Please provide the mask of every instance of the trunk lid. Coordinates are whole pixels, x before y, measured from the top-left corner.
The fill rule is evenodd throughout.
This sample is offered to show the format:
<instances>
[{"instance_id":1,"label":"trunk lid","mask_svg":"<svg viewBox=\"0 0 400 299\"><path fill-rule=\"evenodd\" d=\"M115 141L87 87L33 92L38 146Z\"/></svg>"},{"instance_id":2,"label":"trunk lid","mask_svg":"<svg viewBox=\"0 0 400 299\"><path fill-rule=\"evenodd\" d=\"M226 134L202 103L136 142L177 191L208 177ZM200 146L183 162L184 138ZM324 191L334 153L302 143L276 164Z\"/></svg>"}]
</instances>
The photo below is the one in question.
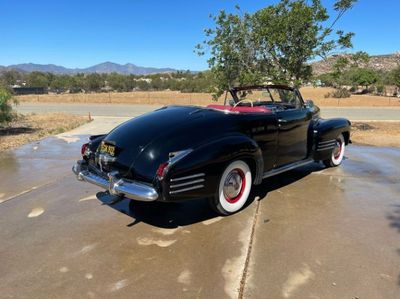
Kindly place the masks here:
<instances>
[{"instance_id":1,"label":"trunk lid","mask_svg":"<svg viewBox=\"0 0 400 299\"><path fill-rule=\"evenodd\" d=\"M115 146L115 153L116 161L102 168L107 172L112 171L118 171L124 177L135 177L134 171L131 167L135 161L146 148L150 144L160 136L172 131L178 127L183 126L196 119L202 117L202 113L191 113L199 109L199 107L185 106L168 106L132 119L120 125L114 129L104 138L103 143Z\"/></svg>"}]
</instances>

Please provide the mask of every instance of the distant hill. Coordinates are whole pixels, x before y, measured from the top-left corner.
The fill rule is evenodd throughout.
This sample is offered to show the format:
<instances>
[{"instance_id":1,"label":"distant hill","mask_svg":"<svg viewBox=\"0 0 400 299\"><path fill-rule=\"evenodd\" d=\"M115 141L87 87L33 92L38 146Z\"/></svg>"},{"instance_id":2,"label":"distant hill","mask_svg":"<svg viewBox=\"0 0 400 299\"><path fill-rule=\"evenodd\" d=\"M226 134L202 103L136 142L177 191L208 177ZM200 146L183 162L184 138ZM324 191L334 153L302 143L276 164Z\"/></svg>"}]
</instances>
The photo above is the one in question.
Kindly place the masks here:
<instances>
[{"instance_id":1,"label":"distant hill","mask_svg":"<svg viewBox=\"0 0 400 299\"><path fill-rule=\"evenodd\" d=\"M370 56L370 60L368 64L362 67L368 67L377 70L381 70L387 72L392 70L397 67L400 63L400 53L396 53L394 54L382 55L378 55ZM332 71L332 67L337 59L340 57L345 57L350 55L346 54L341 54L339 55L334 55L329 57L325 60L322 60L311 63L313 70L314 74L318 75L330 72Z\"/></svg>"},{"instance_id":2,"label":"distant hill","mask_svg":"<svg viewBox=\"0 0 400 299\"><path fill-rule=\"evenodd\" d=\"M14 69L19 71L26 72L40 71L41 72L48 72L58 74L65 74L88 73L110 73L114 72L127 75L127 74L144 75L156 73L176 72L177 70L170 68L162 68L144 67L135 65L130 63L124 64L125 65L109 62L105 62L86 68L68 68L52 64L40 64L28 63L5 66L0 66L0 72L6 70Z\"/></svg>"}]
</instances>

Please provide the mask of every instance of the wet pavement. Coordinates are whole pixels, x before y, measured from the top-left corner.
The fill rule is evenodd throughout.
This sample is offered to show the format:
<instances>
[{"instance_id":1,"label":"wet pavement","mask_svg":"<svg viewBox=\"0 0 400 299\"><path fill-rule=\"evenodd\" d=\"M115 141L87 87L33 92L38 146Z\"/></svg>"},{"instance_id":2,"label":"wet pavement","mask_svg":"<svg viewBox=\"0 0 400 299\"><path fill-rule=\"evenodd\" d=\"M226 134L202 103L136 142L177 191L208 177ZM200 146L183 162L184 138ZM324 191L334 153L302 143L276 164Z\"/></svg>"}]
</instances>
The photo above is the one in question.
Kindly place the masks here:
<instances>
[{"instance_id":1,"label":"wet pavement","mask_svg":"<svg viewBox=\"0 0 400 299\"><path fill-rule=\"evenodd\" d=\"M126 199L118 202L94 186L76 181L70 169L74 160L78 159L80 145L86 138L87 133L96 127L97 133L117 123L117 119L108 119L102 128L95 122L69 133L43 140L0 155L0 291L0 298L103 298L112 296L138 298L400 298L400 149L350 146L346 154L347 158L339 168L325 169L317 163L264 181L263 185L253 189L249 205L239 213L228 217L218 217L208 207L206 200L201 200L170 204L132 202Z\"/></svg>"}]
</instances>

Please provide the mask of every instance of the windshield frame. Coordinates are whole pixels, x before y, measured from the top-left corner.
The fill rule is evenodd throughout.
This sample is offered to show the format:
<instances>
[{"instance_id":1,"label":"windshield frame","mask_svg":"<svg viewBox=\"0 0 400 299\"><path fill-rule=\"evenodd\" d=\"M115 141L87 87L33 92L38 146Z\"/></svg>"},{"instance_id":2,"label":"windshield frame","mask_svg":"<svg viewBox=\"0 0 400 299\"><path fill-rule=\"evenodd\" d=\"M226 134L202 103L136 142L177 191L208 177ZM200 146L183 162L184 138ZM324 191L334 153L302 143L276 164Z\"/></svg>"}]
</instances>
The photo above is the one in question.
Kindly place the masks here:
<instances>
[{"instance_id":1,"label":"windshield frame","mask_svg":"<svg viewBox=\"0 0 400 299\"><path fill-rule=\"evenodd\" d=\"M285 85L256 85L252 86L248 86L232 88L229 91L235 103L238 103L240 100L238 96L238 92L242 91L253 90L264 90L269 92L267 93L270 93L272 101L275 102L275 101L272 96L270 89L277 89L288 90L294 92L299 99L301 103L301 106L304 107L305 103L300 93L297 88L295 88Z\"/></svg>"}]
</instances>

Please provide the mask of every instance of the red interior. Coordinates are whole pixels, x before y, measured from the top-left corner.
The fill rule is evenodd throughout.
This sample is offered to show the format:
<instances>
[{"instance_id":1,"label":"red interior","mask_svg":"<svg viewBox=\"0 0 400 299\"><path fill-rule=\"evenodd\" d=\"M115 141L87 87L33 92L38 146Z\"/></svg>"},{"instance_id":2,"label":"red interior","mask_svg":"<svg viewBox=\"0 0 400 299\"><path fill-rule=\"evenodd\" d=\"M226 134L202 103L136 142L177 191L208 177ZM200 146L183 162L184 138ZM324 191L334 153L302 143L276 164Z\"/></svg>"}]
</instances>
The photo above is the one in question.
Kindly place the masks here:
<instances>
[{"instance_id":1,"label":"red interior","mask_svg":"<svg viewBox=\"0 0 400 299\"><path fill-rule=\"evenodd\" d=\"M235 107L222 105L208 105L207 107L209 108L221 110L226 111L230 111L242 113L269 113L272 111L271 110L263 106L256 106L252 107L246 106L239 106Z\"/></svg>"}]
</instances>

